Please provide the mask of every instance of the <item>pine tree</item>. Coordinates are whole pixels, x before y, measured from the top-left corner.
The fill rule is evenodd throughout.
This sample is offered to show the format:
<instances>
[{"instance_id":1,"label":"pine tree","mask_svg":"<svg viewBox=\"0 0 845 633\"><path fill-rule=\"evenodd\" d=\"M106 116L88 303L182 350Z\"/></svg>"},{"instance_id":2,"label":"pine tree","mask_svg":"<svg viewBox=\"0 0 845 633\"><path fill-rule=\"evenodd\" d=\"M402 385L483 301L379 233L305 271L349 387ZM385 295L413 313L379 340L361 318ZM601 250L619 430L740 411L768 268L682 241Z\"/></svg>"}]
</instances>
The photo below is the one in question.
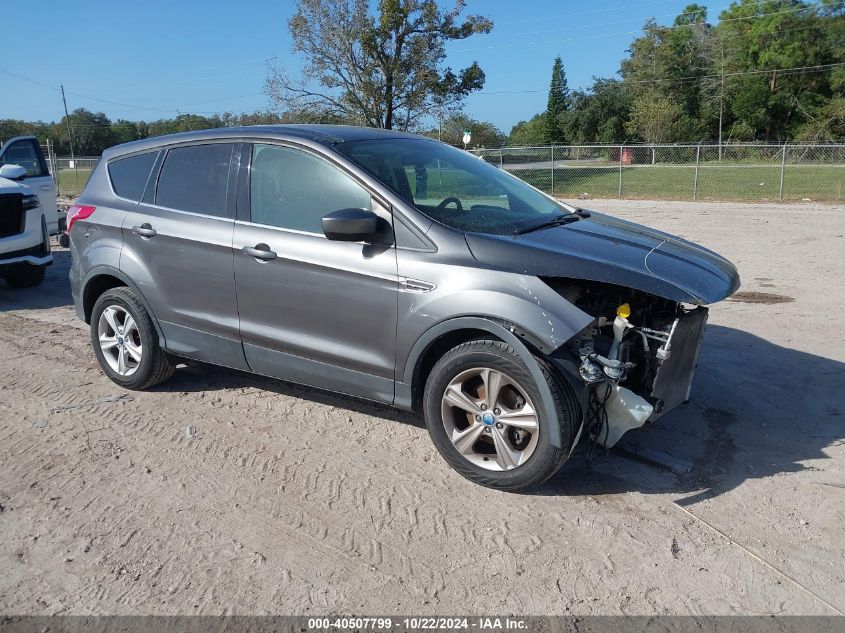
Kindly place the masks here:
<instances>
[{"instance_id":1,"label":"pine tree","mask_svg":"<svg viewBox=\"0 0 845 633\"><path fill-rule=\"evenodd\" d=\"M560 115L568 109L569 101L569 91L561 57L557 56L554 62L546 112L546 126L548 141L552 143L561 143L565 141L559 119Z\"/></svg>"}]
</instances>

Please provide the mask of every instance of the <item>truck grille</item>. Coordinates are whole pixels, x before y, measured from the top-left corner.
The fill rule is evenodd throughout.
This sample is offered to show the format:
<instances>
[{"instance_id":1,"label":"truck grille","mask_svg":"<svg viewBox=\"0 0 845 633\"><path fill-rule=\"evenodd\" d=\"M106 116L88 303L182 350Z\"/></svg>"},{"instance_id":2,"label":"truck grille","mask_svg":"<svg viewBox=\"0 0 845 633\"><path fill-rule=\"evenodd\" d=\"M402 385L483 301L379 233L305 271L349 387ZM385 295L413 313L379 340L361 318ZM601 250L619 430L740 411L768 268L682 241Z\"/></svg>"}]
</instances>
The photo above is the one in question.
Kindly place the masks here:
<instances>
[{"instance_id":1,"label":"truck grille","mask_svg":"<svg viewBox=\"0 0 845 633\"><path fill-rule=\"evenodd\" d=\"M677 319L670 340L670 356L659 367L654 381L651 395L661 401L662 405L651 418L653 419L675 407L688 399L708 314L707 308L699 307L688 312Z\"/></svg>"},{"instance_id":2,"label":"truck grille","mask_svg":"<svg viewBox=\"0 0 845 633\"><path fill-rule=\"evenodd\" d=\"M22 196L19 194L0 194L0 238L4 238L22 233L24 228L25 215L22 206Z\"/></svg>"}]
</instances>

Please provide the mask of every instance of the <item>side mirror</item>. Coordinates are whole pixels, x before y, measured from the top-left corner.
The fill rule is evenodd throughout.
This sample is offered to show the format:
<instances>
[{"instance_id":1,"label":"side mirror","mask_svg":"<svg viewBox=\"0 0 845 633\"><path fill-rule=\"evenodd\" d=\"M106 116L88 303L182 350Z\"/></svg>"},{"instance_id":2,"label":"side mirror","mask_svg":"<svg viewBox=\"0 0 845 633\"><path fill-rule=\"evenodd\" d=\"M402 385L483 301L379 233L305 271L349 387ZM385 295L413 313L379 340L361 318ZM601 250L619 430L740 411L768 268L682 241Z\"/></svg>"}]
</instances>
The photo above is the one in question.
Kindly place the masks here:
<instances>
[{"instance_id":1,"label":"side mirror","mask_svg":"<svg viewBox=\"0 0 845 633\"><path fill-rule=\"evenodd\" d=\"M348 208L329 213L322 218L322 226L324 234L329 240L357 242L368 242L373 240L379 232L380 219L376 214L369 210L358 208Z\"/></svg>"},{"instance_id":2,"label":"side mirror","mask_svg":"<svg viewBox=\"0 0 845 633\"><path fill-rule=\"evenodd\" d=\"M0 178L3 178L11 180L19 180L27 175L27 170L21 166L13 164L4 164L0 169Z\"/></svg>"}]
</instances>

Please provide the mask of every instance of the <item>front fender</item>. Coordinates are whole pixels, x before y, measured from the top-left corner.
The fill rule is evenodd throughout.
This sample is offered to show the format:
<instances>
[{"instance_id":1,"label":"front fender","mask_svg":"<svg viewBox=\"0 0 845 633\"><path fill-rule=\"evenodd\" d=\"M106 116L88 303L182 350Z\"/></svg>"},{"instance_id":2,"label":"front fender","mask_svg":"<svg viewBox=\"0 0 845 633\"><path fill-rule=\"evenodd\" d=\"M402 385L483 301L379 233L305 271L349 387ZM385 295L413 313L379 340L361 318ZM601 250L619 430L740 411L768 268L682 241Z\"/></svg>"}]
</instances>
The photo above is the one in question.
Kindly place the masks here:
<instances>
[{"instance_id":1,"label":"front fender","mask_svg":"<svg viewBox=\"0 0 845 633\"><path fill-rule=\"evenodd\" d=\"M444 277L441 285L426 293L403 293L400 297L400 331L397 342L397 377L395 405L406 408L412 407L415 372L420 360L432 344L444 335L460 330L479 330L487 332L509 344L519 355L530 371L543 396L545 419L557 424L551 393L544 379L540 365L532 353L533 349L549 357L575 335L591 323L593 318L568 302L536 277L487 270L480 274L457 278ZM556 446L560 446L560 430L549 428ZM574 387L570 376L565 379ZM478 288L479 281L484 287Z\"/></svg>"},{"instance_id":2,"label":"front fender","mask_svg":"<svg viewBox=\"0 0 845 633\"><path fill-rule=\"evenodd\" d=\"M395 405L407 409L412 408L412 392L411 388L417 363L432 343L448 333L463 329L469 329L486 331L505 342L515 350L529 371L542 396L543 410L544 432L549 434L553 445L559 448L570 448L562 446L560 428L553 402L553 397L537 360L526 345L508 328L487 318L466 316L454 318L438 324L426 332L413 347L404 371L404 381L397 384Z\"/></svg>"}]
</instances>

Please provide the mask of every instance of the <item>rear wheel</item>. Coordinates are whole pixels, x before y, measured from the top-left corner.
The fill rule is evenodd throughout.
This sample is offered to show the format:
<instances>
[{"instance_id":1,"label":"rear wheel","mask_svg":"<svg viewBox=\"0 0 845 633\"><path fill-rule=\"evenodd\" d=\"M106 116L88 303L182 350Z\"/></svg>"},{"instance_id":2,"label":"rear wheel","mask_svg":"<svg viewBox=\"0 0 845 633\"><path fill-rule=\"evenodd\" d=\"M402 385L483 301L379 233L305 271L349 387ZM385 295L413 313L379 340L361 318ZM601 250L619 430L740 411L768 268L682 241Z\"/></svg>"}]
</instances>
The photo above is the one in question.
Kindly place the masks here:
<instances>
[{"instance_id":1,"label":"rear wheel","mask_svg":"<svg viewBox=\"0 0 845 633\"><path fill-rule=\"evenodd\" d=\"M28 288L40 285L43 281L45 276L46 266L42 265L33 265L26 263L21 263L10 266L3 271L3 277L9 285L15 288Z\"/></svg>"},{"instance_id":2,"label":"rear wheel","mask_svg":"<svg viewBox=\"0 0 845 633\"><path fill-rule=\"evenodd\" d=\"M114 382L129 389L145 389L165 381L174 373L174 366L160 346L156 329L147 310L130 288L118 287L106 291L98 299L93 308L91 318L91 338L96 357L105 374Z\"/></svg>"},{"instance_id":3,"label":"rear wheel","mask_svg":"<svg viewBox=\"0 0 845 633\"><path fill-rule=\"evenodd\" d=\"M424 413L429 432L435 445L449 464L462 475L475 482L493 488L514 491L523 490L539 484L555 473L566 459L573 431L578 421L579 409L573 395L541 364L544 379L552 394L552 402L560 428L560 449L553 445L549 429L558 427L544 420L545 402L531 374L515 350L499 340L475 340L457 346L444 355L432 370L426 385L424 397Z\"/></svg>"}]
</instances>

